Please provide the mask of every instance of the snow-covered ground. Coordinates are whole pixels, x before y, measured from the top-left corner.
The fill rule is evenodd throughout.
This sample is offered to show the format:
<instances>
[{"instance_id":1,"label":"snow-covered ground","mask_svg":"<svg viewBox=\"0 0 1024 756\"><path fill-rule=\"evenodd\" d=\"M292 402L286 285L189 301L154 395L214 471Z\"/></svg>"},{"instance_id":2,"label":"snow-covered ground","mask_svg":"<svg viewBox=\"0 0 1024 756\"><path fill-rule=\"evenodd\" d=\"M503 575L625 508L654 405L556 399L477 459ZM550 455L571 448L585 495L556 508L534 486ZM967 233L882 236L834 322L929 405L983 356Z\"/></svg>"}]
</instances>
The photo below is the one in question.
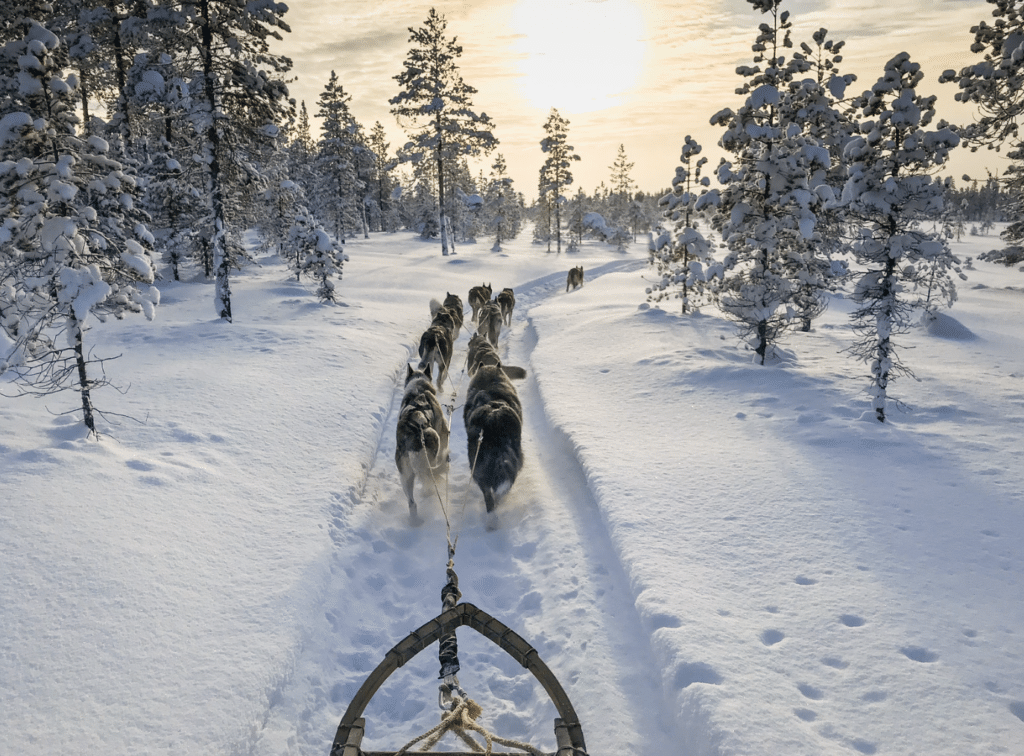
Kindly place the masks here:
<instances>
[{"instance_id":1,"label":"snow-covered ground","mask_svg":"<svg viewBox=\"0 0 1024 756\"><path fill-rule=\"evenodd\" d=\"M899 337L914 377L891 387L910 408L878 425L864 393L868 370L840 352L850 342L849 301L837 296L812 332L789 334L780 363L761 368L714 310L688 317L642 305L646 254L641 243L624 254L598 243L559 257L521 240L494 254L483 240L442 258L438 246L398 233L351 241L339 306L322 305L272 257L236 276L233 325L215 320L209 282L164 283L156 322L133 319L96 327L88 334L98 356L124 355L107 365L108 377L129 391L98 391L103 438L86 440L70 394L40 400L0 398L0 754L326 754L343 710L363 680L392 645L439 612L446 554L445 518L436 499L420 495L424 525L412 528L392 457L401 379L429 318L428 301L485 282L517 291L514 325L500 336L503 358L530 371L518 387L525 411L525 469L501 507L499 529L487 531L481 495L469 478L460 409L454 411L447 509L458 540L455 562L465 599L503 621L538 649L574 701L591 753L700 756L806 754L1024 754L1024 468L1019 464L1024 411L1024 273L977 262L948 321ZM485 727L552 752L554 708L530 673L468 628L460 633L461 684L482 706ZM431 648L392 676L368 708L365 747L395 748L437 723L436 655ZM456 344L456 406L464 395L467 328ZM586 286L566 294L564 273L576 264L587 270ZM955 247L974 256L999 240L973 236Z\"/></svg>"}]
</instances>

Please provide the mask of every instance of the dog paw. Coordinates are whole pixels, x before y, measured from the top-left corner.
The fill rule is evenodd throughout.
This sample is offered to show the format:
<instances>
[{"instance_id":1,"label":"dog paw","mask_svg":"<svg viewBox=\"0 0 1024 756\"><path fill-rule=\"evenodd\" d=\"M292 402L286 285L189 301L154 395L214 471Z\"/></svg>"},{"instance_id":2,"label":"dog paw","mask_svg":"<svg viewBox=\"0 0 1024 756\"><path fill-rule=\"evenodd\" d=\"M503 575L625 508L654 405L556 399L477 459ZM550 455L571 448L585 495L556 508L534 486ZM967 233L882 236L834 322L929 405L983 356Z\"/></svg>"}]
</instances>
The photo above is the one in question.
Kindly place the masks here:
<instances>
[{"instance_id":1,"label":"dog paw","mask_svg":"<svg viewBox=\"0 0 1024 756\"><path fill-rule=\"evenodd\" d=\"M485 514L485 526L487 531L492 531L497 530L500 524L497 513L492 511Z\"/></svg>"}]
</instances>

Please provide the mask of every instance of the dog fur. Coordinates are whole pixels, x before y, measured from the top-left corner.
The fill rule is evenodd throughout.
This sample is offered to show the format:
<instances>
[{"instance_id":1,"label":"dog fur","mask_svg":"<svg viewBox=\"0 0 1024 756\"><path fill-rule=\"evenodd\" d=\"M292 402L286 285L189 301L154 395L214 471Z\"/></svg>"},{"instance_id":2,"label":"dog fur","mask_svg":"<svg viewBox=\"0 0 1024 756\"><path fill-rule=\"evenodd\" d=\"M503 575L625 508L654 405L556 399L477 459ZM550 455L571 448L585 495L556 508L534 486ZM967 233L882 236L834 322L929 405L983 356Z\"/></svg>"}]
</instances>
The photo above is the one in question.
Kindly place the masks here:
<instances>
[{"instance_id":1,"label":"dog fur","mask_svg":"<svg viewBox=\"0 0 1024 756\"><path fill-rule=\"evenodd\" d=\"M420 358L419 370L429 370L429 366L433 364L437 365L437 376L436 385L439 389L447 376L453 353L453 341L449 329L442 325L432 325L422 334L418 351Z\"/></svg>"},{"instance_id":2,"label":"dog fur","mask_svg":"<svg viewBox=\"0 0 1024 756\"><path fill-rule=\"evenodd\" d=\"M429 364L425 370L415 370L409 364L405 384L405 389L396 430L396 448L395 459L400 475L402 487L408 499L410 519L419 522L414 494L415 481L418 476L423 483L435 480L437 475L446 471L449 460L449 428L431 380Z\"/></svg>"},{"instance_id":3,"label":"dog fur","mask_svg":"<svg viewBox=\"0 0 1024 756\"><path fill-rule=\"evenodd\" d=\"M483 333L493 346L497 346L503 320L501 310L497 303L493 302L489 302L482 306L479 313L477 333Z\"/></svg>"},{"instance_id":4,"label":"dog fur","mask_svg":"<svg viewBox=\"0 0 1024 756\"><path fill-rule=\"evenodd\" d=\"M584 271L582 266L577 266L568 271L566 292L577 287L583 287Z\"/></svg>"},{"instance_id":5,"label":"dog fur","mask_svg":"<svg viewBox=\"0 0 1024 756\"><path fill-rule=\"evenodd\" d=\"M505 324L510 327L512 314L515 306L515 296L512 288L504 288L496 297L497 304L499 305Z\"/></svg>"},{"instance_id":6,"label":"dog fur","mask_svg":"<svg viewBox=\"0 0 1024 756\"><path fill-rule=\"evenodd\" d=\"M478 333L472 336L469 342L467 361L467 371L472 378L481 366L500 367L505 374L513 380L526 378L526 372L524 368L516 366L503 366L494 346L482 334Z\"/></svg>"},{"instance_id":7,"label":"dog fur","mask_svg":"<svg viewBox=\"0 0 1024 756\"><path fill-rule=\"evenodd\" d=\"M490 284L485 284L481 286L471 288L468 297L468 301L472 309L472 322L478 322L478 315L481 308L491 300L492 288Z\"/></svg>"},{"instance_id":8,"label":"dog fur","mask_svg":"<svg viewBox=\"0 0 1024 756\"><path fill-rule=\"evenodd\" d=\"M522 407L515 388L500 366L480 365L469 384L464 411L464 423L467 431L468 453L473 478L483 493L487 513L491 513L513 484L523 465L521 441L523 416Z\"/></svg>"}]
</instances>

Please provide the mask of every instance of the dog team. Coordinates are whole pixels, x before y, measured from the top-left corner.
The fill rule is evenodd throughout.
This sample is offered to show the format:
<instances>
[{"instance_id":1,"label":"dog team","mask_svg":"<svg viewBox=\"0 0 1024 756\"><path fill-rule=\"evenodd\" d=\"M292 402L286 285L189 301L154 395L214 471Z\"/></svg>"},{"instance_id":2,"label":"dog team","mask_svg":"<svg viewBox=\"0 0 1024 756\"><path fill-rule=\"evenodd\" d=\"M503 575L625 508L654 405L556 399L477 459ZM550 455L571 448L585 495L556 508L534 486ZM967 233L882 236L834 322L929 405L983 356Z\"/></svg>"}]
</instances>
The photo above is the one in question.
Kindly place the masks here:
<instances>
[{"instance_id":1,"label":"dog team","mask_svg":"<svg viewBox=\"0 0 1024 756\"><path fill-rule=\"evenodd\" d=\"M502 325L510 325L515 302L514 290L506 288L492 301L490 284L471 288L468 295L476 330L469 342L466 369L471 378L465 401L463 416L468 442L468 456L473 478L483 493L487 513L492 516L499 501L510 489L523 465L521 442L522 426L522 406L511 380L525 378L524 368L502 365L496 348ZM420 523L414 493L415 480L432 487L447 470L449 462L448 442L450 430L437 394L449 372L453 357L454 343L464 323L463 304L458 295L448 293L443 303L434 299L430 304L432 322L420 338L418 367L407 366L405 386L396 432L396 463L408 502L411 522Z\"/></svg>"}]
</instances>

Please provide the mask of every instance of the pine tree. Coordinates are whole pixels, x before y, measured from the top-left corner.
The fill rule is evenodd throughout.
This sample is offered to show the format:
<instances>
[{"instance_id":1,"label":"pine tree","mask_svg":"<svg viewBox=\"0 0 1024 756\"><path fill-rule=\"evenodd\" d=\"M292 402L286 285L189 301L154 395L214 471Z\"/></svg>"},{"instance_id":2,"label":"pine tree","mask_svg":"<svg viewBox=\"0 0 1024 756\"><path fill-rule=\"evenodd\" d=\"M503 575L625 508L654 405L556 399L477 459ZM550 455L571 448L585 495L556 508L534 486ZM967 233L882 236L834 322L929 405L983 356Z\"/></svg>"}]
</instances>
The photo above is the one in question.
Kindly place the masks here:
<instances>
[{"instance_id":1,"label":"pine tree","mask_svg":"<svg viewBox=\"0 0 1024 756\"><path fill-rule=\"evenodd\" d=\"M401 87L399 94L390 100L392 114L409 133L412 141L405 154L427 156L436 164L438 211L443 256L449 253L448 215L451 211L451 192L446 191L446 164L463 157L490 153L498 142L492 133L493 123L485 113L477 114L472 108L472 96L478 91L463 81L456 61L463 52L455 37L448 39L446 35L447 21L431 7L424 27L417 29L409 28L412 47L407 54L403 71L394 77Z\"/></svg>"},{"instance_id":2,"label":"pine tree","mask_svg":"<svg viewBox=\"0 0 1024 756\"><path fill-rule=\"evenodd\" d=\"M339 83L337 74L333 71L320 97L318 115L322 120L322 135L317 147L317 156L314 162L317 179L312 196L317 198L315 205L319 216L333 228L335 237L342 240L362 227L362 200L366 184L360 179L356 154L362 149L358 136L359 128L349 109L350 96Z\"/></svg>"},{"instance_id":3,"label":"pine tree","mask_svg":"<svg viewBox=\"0 0 1024 756\"><path fill-rule=\"evenodd\" d=\"M619 144L617 157L610 168L611 172L610 219L617 225L629 225L630 206L635 185L629 173L635 164L628 161L623 144Z\"/></svg>"},{"instance_id":4,"label":"pine tree","mask_svg":"<svg viewBox=\"0 0 1024 756\"><path fill-rule=\"evenodd\" d=\"M698 229L698 217L703 205L702 200L707 194L708 178L701 176L702 167L708 162L706 157L697 157L702 150L701 145L687 135L681 153L681 166L676 167L676 174L672 182L673 192L659 200L670 228L653 240L651 246L651 261L660 280L647 290L649 301L661 301L672 295L672 288L679 287L675 293L682 301L682 313L686 315L701 298L713 296L712 284L716 273L720 274L720 266L713 265L711 244Z\"/></svg>"},{"instance_id":5,"label":"pine tree","mask_svg":"<svg viewBox=\"0 0 1024 756\"><path fill-rule=\"evenodd\" d=\"M512 185L513 181L507 174L507 166L503 156L498 154L492 166L491 176L486 186L484 197L484 223L487 231L495 236L495 241L491 251L500 252L502 241L515 238L519 232L522 220L522 214L517 195Z\"/></svg>"},{"instance_id":6,"label":"pine tree","mask_svg":"<svg viewBox=\"0 0 1024 756\"><path fill-rule=\"evenodd\" d=\"M335 241L316 221L312 215L305 207L300 205L296 209L294 221L288 232L288 247L295 255L293 264L297 280L303 274L313 278L317 285L316 295L323 302L337 302L336 287L333 279L341 280L344 261L349 259L343 250L343 246Z\"/></svg>"},{"instance_id":7,"label":"pine tree","mask_svg":"<svg viewBox=\"0 0 1024 756\"><path fill-rule=\"evenodd\" d=\"M992 7L993 24L982 21L971 29L976 37L970 51L983 54L982 60L959 70L945 70L939 81L957 83L960 90L955 96L957 101L976 105L979 112L973 123L963 127L960 132L973 152L982 146L997 152L1008 145L1007 156L1012 162L1005 175L1005 188L1010 199L1006 209L1010 224L1000 233L1007 246L985 254L980 258L1010 266L1024 261L1024 143L1019 135L1021 124L1024 119L1024 11L1019 0L986 0Z\"/></svg>"},{"instance_id":8,"label":"pine tree","mask_svg":"<svg viewBox=\"0 0 1024 756\"><path fill-rule=\"evenodd\" d=\"M885 421L889 384L897 377L911 372L899 359L893 337L908 330L913 304L900 295L909 284L920 282L949 256L948 246L942 237L919 228L921 218L941 212L944 185L928 173L942 166L950 150L960 142L958 135L940 122L936 131L925 130L934 117L935 96L926 97L916 92L923 75L906 53L900 53L888 62L881 78L855 102L864 120L860 122L857 135L845 149L850 172L841 200L850 217L864 223L853 247L859 263L866 268L856 285L852 298L859 306L851 316L860 339L849 351L870 364L872 406L880 423Z\"/></svg>"},{"instance_id":9,"label":"pine tree","mask_svg":"<svg viewBox=\"0 0 1024 756\"><path fill-rule=\"evenodd\" d=\"M398 184L391 174L397 164L397 160L389 156L390 145L387 140L382 124L378 120L374 124L367 142L367 146L373 161L372 178L368 193L374 204L373 216L378 230L392 232L396 230L399 220L391 196Z\"/></svg>"},{"instance_id":10,"label":"pine tree","mask_svg":"<svg viewBox=\"0 0 1024 756\"><path fill-rule=\"evenodd\" d=\"M789 258L802 256L805 241L813 238L820 198L812 189L809 179L816 169L829 167L828 151L803 136L800 125L784 121L790 82L806 66L800 59L787 60L782 50L791 47L789 13L779 9L782 0L747 0L771 20L761 24L753 47L755 66L740 66L736 72L748 79L736 93L746 95L745 103L735 112L728 108L713 116L710 123L727 127L719 145L733 154L735 162L722 161L717 176L723 187L719 195L716 189L709 200L721 203L713 222L731 251L723 261L727 272L720 301L723 310L738 321L742 335L749 339L762 365L792 320L791 302L795 288Z\"/></svg>"},{"instance_id":11,"label":"pine tree","mask_svg":"<svg viewBox=\"0 0 1024 756\"><path fill-rule=\"evenodd\" d=\"M567 142L569 121L561 116L553 107L544 125L545 137L541 142L541 150L548 156L540 169L540 191L548 204L549 212L553 209L553 225L556 241L556 252L561 253L561 209L566 200L562 193L564 189L574 183L571 168L572 162L581 160L574 147Z\"/></svg>"},{"instance_id":12,"label":"pine tree","mask_svg":"<svg viewBox=\"0 0 1024 756\"><path fill-rule=\"evenodd\" d=\"M289 108L286 85L280 77L290 69L292 61L269 52L269 39L282 39L278 29L290 31L281 17L287 7L272 0L255 0L243 4L230 0L181 0L182 13L189 21L182 40L184 49L194 49L198 56L196 77L192 82L193 109L190 115L199 139L199 155L206 168L206 194L209 210L209 222L203 233L204 243L209 245L216 282L215 310L220 318L231 321L230 269L237 264L238 246L229 245L230 212L228 202L231 190L249 183L253 177L245 150L273 141L278 131L277 125Z\"/></svg>"},{"instance_id":13,"label":"pine tree","mask_svg":"<svg viewBox=\"0 0 1024 756\"><path fill-rule=\"evenodd\" d=\"M92 390L105 382L88 376L91 359L84 345L89 316L122 318L128 312L142 312L152 320L159 295L150 285L155 277L150 251L153 240L138 205L139 193L135 180L111 154L110 144L96 135L83 139L77 135L79 120L75 114L77 77L63 75L66 52L59 37L36 21L28 18L20 25L24 36L7 44L0 53L7 70L17 67L19 85L0 119L0 139L6 159L0 165L0 327L10 343L0 356L0 373L10 370L35 393L50 393L77 385L83 409L83 421L91 433L96 433Z\"/></svg>"}]
</instances>

